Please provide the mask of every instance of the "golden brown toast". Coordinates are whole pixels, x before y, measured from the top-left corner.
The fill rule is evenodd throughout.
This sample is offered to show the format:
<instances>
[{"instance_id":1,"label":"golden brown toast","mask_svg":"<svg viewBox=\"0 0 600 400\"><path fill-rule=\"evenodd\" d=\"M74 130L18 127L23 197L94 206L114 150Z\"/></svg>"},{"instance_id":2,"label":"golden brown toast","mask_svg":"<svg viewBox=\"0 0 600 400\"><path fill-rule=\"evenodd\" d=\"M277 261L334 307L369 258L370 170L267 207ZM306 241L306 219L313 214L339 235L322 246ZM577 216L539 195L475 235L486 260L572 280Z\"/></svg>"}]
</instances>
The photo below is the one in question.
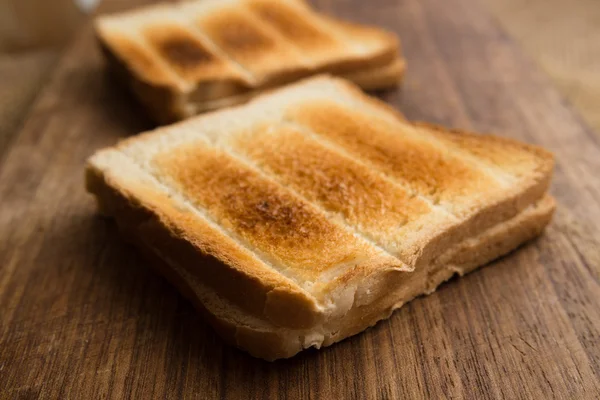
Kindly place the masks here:
<instances>
[{"instance_id":1,"label":"golden brown toast","mask_svg":"<svg viewBox=\"0 0 600 400\"><path fill-rule=\"evenodd\" d=\"M90 159L87 174L88 190L96 195L102 212L115 218L127 237L165 263L167 272L209 315L212 322L227 338L254 355L268 359L291 356L306 347L328 345L367 328L415 296L431 291L454 273L465 273L511 250L541 232L554 210L554 201L546 195L553 164L552 156L541 148L491 136L457 132L405 121L401 115L344 80L328 77L316 77L257 97L246 105L201 116L123 141L118 146L100 151Z\"/></svg>"},{"instance_id":2,"label":"golden brown toast","mask_svg":"<svg viewBox=\"0 0 600 400\"><path fill-rule=\"evenodd\" d=\"M404 63L399 52L399 43L395 35L379 29L338 21L315 12L304 3L297 0L199 0L174 4L159 4L120 14L99 17L96 21L96 33L109 63L128 84L153 117L160 122L179 120L199 112L245 101L265 89L275 87L320 72L334 73L352 80L367 89L378 89L393 86L399 82L404 70Z\"/></svg>"}]
</instances>

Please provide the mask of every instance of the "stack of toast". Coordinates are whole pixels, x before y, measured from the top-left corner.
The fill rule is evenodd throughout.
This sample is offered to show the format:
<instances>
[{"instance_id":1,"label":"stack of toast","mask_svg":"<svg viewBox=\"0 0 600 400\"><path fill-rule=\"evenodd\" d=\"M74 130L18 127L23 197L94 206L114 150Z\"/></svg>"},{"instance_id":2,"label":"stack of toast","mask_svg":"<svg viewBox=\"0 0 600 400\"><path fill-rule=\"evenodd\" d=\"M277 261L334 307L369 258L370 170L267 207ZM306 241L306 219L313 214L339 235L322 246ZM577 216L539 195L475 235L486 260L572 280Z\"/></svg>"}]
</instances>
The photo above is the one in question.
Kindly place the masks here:
<instances>
[{"instance_id":1,"label":"stack of toast","mask_svg":"<svg viewBox=\"0 0 600 400\"><path fill-rule=\"evenodd\" d=\"M339 21L314 11L302 0L204 0L156 5L120 14L100 17L96 22L96 32L109 64L128 85L157 121L163 123L179 120L201 112L244 102L264 90L280 86L313 74L328 73L344 77L367 89L376 89L394 86L401 79L405 64L400 54L398 39L395 35L380 29Z\"/></svg>"},{"instance_id":2,"label":"stack of toast","mask_svg":"<svg viewBox=\"0 0 600 400\"><path fill-rule=\"evenodd\" d=\"M125 236L138 245L206 315L208 320L224 338L255 356L270 360L291 356L308 347L327 346L372 326L414 297L434 291L438 285L455 274L462 275L510 251L541 232L552 216L555 201L547 194L553 166L553 156L541 148L498 137L451 130L405 120L402 115L345 80L321 75L258 96L246 104L206 114L126 140L114 147L99 151L90 159L87 170L87 189L96 196L101 212L116 219Z\"/></svg>"}]
</instances>

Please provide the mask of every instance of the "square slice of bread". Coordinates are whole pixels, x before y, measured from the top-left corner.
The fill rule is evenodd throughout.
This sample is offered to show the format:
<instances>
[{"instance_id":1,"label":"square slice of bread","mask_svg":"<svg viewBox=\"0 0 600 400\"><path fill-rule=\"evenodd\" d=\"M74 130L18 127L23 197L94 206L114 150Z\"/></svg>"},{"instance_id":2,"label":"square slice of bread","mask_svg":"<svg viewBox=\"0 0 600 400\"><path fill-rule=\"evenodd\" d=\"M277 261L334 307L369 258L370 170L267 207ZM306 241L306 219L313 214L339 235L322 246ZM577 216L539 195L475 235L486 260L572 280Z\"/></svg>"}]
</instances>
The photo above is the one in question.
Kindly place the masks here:
<instances>
[{"instance_id":1,"label":"square slice of bread","mask_svg":"<svg viewBox=\"0 0 600 400\"><path fill-rule=\"evenodd\" d=\"M399 42L395 35L380 29L339 21L316 12L299 0L196 0L187 2L152 5L124 13L98 17L95 24L96 33L109 65L130 88L157 122L170 122L186 118L195 113L243 102L263 91L305 77L323 72L333 73L351 80L366 89L378 89L396 86L404 73L404 62L400 55Z\"/></svg>"},{"instance_id":2,"label":"square slice of bread","mask_svg":"<svg viewBox=\"0 0 600 400\"><path fill-rule=\"evenodd\" d=\"M418 294L428 293L455 273L463 274L494 259L540 233L551 217L555 202L546 194L554 160L544 149L510 140L411 123L387 105L362 93L358 87L338 78L318 76L259 96L244 105L207 114L125 140L90 157L87 172L87 189L97 197L101 212L116 219L125 236L157 260L160 268L207 314L210 321L227 339L256 356L268 359L289 357L307 347L328 345L366 329Z\"/></svg>"}]
</instances>

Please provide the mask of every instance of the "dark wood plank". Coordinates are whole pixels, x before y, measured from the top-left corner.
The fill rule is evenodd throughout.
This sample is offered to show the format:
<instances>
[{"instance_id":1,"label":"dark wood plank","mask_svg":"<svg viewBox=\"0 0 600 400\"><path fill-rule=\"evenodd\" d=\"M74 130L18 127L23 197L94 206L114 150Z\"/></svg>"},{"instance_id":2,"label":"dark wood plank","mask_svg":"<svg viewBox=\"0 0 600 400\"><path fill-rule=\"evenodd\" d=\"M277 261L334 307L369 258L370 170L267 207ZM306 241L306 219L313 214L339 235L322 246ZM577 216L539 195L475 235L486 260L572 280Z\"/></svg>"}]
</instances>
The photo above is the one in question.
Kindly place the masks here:
<instances>
[{"instance_id":1,"label":"dark wood plank","mask_svg":"<svg viewBox=\"0 0 600 400\"><path fill-rule=\"evenodd\" d=\"M83 190L82 167L91 152L151 126L135 103L106 77L89 29L81 35L61 61L20 134L10 143L0 165L0 398L314 398L598 398L600 394L600 183L600 145L598 140L474 0L414 0L363 2L358 0L322 1L318 6L337 15L390 28L400 33L410 68L402 90L382 95L410 117L465 128L496 132L546 146L557 154L557 169L552 191L560 203L556 217L543 238L475 273L442 286L433 296L417 299L369 331L321 351L310 350L294 358L274 363L261 362L223 344L189 305L170 285L148 268L135 251L119 239L112 224L95 216L93 201ZM123 7L121 0L106 1L106 8Z\"/></svg>"}]
</instances>

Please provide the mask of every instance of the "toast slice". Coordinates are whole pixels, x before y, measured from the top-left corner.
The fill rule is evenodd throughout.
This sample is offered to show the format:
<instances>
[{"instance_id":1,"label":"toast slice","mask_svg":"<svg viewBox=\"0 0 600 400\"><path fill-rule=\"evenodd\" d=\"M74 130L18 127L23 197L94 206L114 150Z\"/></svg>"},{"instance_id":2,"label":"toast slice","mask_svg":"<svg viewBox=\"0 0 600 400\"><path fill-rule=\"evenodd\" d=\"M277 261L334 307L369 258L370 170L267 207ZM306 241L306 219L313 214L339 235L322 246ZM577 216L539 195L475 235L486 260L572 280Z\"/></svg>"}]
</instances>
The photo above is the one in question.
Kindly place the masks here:
<instances>
[{"instance_id":1,"label":"toast slice","mask_svg":"<svg viewBox=\"0 0 600 400\"><path fill-rule=\"evenodd\" d=\"M552 155L539 148L510 140L411 123L385 104L366 95L349 82L329 77L316 77L261 95L247 104L198 117L123 141L115 147L99 151L88 162L87 187L97 198L102 212L115 218L127 237L162 261L168 274L209 314L209 319L227 338L254 355L268 359L291 356L306 347L328 345L367 328L413 297L431 291L455 272L464 273L507 252L541 232L552 214L554 203L546 194L553 166Z\"/></svg>"},{"instance_id":2,"label":"toast slice","mask_svg":"<svg viewBox=\"0 0 600 400\"><path fill-rule=\"evenodd\" d=\"M265 89L276 87L304 77L322 72L334 73L347 78L368 89L378 89L393 86L402 78L404 63L399 52L399 43L396 36L382 30L338 21L315 12L300 0L200 0L173 4L159 4L120 14L99 17L95 24L97 37L110 65L130 88L158 122L169 122L184 118L195 113L245 101Z\"/></svg>"}]
</instances>

